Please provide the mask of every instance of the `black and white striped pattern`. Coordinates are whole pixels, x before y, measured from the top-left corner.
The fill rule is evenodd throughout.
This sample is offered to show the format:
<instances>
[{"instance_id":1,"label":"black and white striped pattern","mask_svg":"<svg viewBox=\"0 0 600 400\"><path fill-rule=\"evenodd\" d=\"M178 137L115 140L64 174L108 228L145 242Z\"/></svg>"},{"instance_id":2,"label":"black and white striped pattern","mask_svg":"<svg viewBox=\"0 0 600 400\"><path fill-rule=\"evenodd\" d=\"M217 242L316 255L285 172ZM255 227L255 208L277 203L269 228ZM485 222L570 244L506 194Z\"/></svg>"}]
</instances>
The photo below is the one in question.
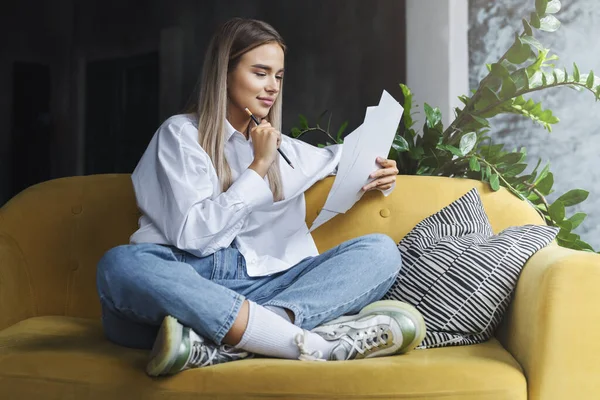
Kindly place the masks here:
<instances>
[{"instance_id":1,"label":"black and white striped pattern","mask_svg":"<svg viewBox=\"0 0 600 400\"><path fill-rule=\"evenodd\" d=\"M529 258L536 252L550 243L559 231L556 227L529 225L508 228L497 235L494 235L477 191L473 189L465 195L440 211L420 222L397 246L403 257L403 266L394 284L384 298L403 301L413 305L423 314L427 327L427 334L420 348L426 348L479 343L489 339L499 324L508 305L521 270Z\"/></svg>"}]
</instances>

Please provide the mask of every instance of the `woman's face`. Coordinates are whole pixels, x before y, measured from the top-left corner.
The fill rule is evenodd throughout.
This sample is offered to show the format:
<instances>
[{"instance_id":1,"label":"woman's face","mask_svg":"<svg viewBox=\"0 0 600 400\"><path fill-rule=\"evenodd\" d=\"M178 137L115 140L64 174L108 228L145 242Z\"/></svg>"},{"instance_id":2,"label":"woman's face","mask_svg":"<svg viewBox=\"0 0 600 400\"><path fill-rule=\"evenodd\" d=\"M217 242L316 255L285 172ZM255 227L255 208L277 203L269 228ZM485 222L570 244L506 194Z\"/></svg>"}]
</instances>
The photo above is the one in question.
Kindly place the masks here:
<instances>
[{"instance_id":1,"label":"woman's face","mask_svg":"<svg viewBox=\"0 0 600 400\"><path fill-rule=\"evenodd\" d=\"M260 119L266 117L280 91L282 83L284 66L284 51L278 43L269 43L260 46L244 54L235 68L229 72L228 81L228 118L239 119L248 120L244 108L247 108Z\"/></svg>"}]
</instances>

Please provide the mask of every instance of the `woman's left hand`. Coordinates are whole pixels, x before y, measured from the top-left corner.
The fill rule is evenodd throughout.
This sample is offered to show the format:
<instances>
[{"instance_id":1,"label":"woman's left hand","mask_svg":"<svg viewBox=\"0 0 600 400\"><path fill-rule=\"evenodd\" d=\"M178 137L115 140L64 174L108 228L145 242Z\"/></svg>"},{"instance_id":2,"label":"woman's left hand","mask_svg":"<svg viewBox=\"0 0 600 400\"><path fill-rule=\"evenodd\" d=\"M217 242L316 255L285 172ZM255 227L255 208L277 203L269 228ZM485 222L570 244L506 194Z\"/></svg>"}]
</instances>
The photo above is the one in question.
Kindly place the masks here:
<instances>
[{"instance_id":1,"label":"woman's left hand","mask_svg":"<svg viewBox=\"0 0 600 400\"><path fill-rule=\"evenodd\" d=\"M380 169L372 173L368 178L376 178L362 188L363 191L378 190L386 190L391 188L396 181L396 177L399 172L397 165L395 160L386 159L378 157L376 161L381 167Z\"/></svg>"}]
</instances>

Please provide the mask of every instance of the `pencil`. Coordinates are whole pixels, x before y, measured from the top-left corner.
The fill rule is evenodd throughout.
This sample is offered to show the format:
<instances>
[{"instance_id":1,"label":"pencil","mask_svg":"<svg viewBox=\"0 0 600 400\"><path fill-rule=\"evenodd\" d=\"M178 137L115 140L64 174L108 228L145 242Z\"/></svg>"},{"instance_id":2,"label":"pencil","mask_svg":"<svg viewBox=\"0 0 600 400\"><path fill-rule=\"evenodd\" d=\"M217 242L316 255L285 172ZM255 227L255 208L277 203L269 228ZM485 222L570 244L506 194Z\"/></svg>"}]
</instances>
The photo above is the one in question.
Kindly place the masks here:
<instances>
[{"instance_id":1,"label":"pencil","mask_svg":"<svg viewBox=\"0 0 600 400\"><path fill-rule=\"evenodd\" d=\"M252 113L248 108L245 108L246 113L249 115L256 125L258 125L261 123L260 122ZM286 155L282 152L280 148L277 149L279 153L290 166L290 167L294 169L294 168L291 162Z\"/></svg>"}]
</instances>

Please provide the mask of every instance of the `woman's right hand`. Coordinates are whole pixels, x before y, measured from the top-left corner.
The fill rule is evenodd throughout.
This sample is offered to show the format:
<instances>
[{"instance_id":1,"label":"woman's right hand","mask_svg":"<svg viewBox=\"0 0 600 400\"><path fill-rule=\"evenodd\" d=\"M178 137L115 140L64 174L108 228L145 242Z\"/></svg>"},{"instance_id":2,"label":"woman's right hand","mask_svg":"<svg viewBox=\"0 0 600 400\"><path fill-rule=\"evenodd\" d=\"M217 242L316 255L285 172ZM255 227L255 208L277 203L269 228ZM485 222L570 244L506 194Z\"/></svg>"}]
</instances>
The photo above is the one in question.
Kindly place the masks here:
<instances>
[{"instance_id":1,"label":"woman's right hand","mask_svg":"<svg viewBox=\"0 0 600 400\"><path fill-rule=\"evenodd\" d=\"M254 151L254 159L249 168L253 169L263 177L265 176L268 170L277 157L277 149L279 148L281 141L281 133L274 128L267 120L263 120L259 125L254 127L250 132L250 136L252 139Z\"/></svg>"}]
</instances>

